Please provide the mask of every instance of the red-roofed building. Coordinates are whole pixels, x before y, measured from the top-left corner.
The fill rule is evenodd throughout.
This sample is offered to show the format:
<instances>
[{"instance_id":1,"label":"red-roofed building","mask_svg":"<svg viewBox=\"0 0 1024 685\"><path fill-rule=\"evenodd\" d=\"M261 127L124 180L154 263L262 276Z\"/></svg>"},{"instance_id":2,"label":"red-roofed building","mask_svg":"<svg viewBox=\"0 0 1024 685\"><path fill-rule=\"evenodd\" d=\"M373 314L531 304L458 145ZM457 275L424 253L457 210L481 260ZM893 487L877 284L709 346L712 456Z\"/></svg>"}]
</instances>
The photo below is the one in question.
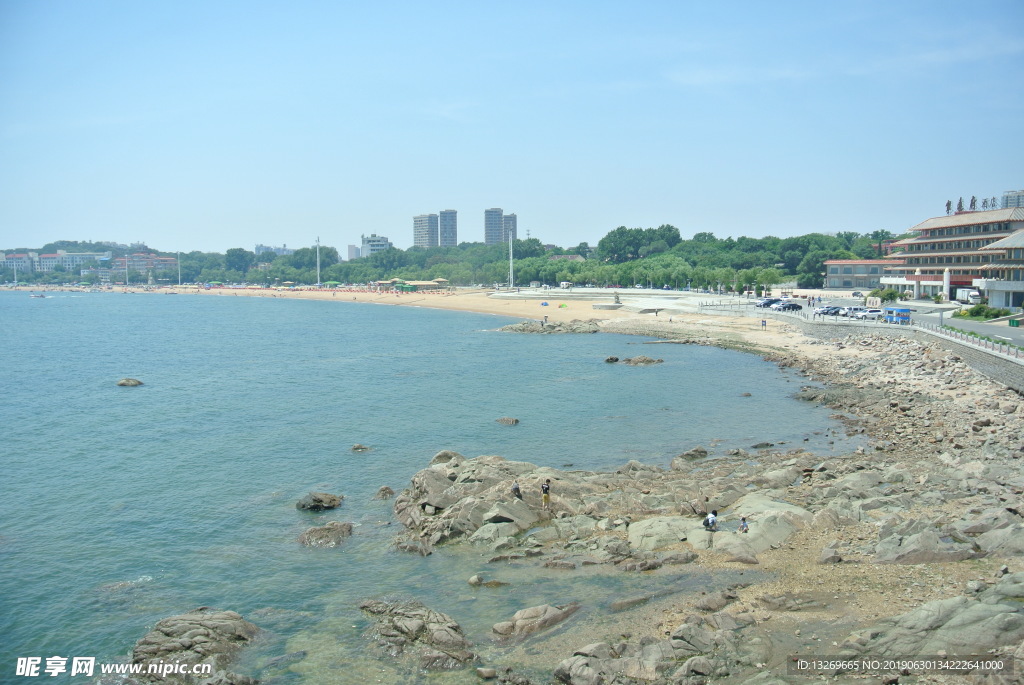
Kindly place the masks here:
<instances>
[{"instance_id":1,"label":"red-roofed building","mask_svg":"<svg viewBox=\"0 0 1024 685\"><path fill-rule=\"evenodd\" d=\"M976 289L975 280L983 279L987 269L997 254L984 248L1024 228L1024 208L1010 208L986 211L964 212L929 219L908 230L918 235L894 244L898 252L894 252L881 282L884 287L913 291L915 298L941 294L947 299L955 299L958 289Z\"/></svg>"}]
</instances>

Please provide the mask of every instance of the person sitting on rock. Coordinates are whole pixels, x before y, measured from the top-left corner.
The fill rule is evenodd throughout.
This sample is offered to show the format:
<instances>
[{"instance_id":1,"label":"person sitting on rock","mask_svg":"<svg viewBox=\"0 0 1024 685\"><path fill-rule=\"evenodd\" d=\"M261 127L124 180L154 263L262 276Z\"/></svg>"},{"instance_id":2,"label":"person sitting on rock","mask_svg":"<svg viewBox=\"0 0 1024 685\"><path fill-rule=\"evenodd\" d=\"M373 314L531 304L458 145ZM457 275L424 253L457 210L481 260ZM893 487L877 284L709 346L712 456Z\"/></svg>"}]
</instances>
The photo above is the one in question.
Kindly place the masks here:
<instances>
[{"instance_id":1,"label":"person sitting on rock","mask_svg":"<svg viewBox=\"0 0 1024 685\"><path fill-rule=\"evenodd\" d=\"M704 519L703 524L706 530L710 532L717 532L717 517L718 513L717 510L712 510L710 514Z\"/></svg>"},{"instance_id":2,"label":"person sitting on rock","mask_svg":"<svg viewBox=\"0 0 1024 685\"><path fill-rule=\"evenodd\" d=\"M517 481L514 481L511 487L512 494L518 499L522 500L523 498L520 487Z\"/></svg>"},{"instance_id":3,"label":"person sitting on rock","mask_svg":"<svg viewBox=\"0 0 1024 685\"><path fill-rule=\"evenodd\" d=\"M738 532L743 533L749 533L749 527L747 521L745 517L741 517L741 520L738 528Z\"/></svg>"}]
</instances>

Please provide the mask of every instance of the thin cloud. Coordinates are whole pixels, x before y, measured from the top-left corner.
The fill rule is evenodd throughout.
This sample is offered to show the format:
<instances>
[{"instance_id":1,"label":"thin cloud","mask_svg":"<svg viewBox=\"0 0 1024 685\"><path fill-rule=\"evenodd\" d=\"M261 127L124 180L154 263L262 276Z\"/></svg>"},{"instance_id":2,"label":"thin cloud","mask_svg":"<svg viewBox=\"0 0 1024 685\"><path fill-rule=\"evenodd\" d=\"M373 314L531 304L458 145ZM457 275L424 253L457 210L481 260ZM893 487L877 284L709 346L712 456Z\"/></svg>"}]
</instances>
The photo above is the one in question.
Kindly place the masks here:
<instances>
[{"instance_id":1,"label":"thin cloud","mask_svg":"<svg viewBox=\"0 0 1024 685\"><path fill-rule=\"evenodd\" d=\"M770 82L795 82L808 80L814 75L806 70L787 68L716 67L684 67L669 71L666 75L669 81L680 86L699 88L755 84Z\"/></svg>"}]
</instances>

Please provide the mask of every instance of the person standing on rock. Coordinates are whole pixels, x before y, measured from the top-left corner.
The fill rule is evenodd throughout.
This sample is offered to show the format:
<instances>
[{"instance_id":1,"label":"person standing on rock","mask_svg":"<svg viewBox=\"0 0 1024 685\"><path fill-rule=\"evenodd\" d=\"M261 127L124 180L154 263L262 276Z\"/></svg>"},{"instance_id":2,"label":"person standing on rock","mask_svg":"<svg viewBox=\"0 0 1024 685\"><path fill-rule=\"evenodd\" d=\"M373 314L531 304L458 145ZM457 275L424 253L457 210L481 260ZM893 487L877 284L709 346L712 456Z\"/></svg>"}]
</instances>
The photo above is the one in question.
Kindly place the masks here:
<instances>
[{"instance_id":1,"label":"person standing on rock","mask_svg":"<svg viewBox=\"0 0 1024 685\"><path fill-rule=\"evenodd\" d=\"M511 488L512 493L517 499L522 500L523 498L520 487L517 481L514 481Z\"/></svg>"},{"instance_id":2,"label":"person standing on rock","mask_svg":"<svg viewBox=\"0 0 1024 685\"><path fill-rule=\"evenodd\" d=\"M544 509L550 509L550 479L546 479L546 481L540 485L542 496L542 505Z\"/></svg>"}]
</instances>

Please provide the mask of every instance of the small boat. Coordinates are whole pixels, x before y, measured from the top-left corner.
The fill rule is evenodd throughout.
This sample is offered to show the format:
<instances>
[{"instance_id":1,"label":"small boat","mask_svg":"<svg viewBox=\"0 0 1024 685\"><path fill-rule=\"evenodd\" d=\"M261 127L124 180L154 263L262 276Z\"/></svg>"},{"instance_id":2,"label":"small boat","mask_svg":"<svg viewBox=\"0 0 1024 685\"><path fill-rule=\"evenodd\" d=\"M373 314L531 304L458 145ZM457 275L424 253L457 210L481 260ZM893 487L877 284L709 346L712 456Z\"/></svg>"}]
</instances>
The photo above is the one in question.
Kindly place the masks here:
<instances>
[{"instance_id":1,"label":"small boat","mask_svg":"<svg viewBox=\"0 0 1024 685\"><path fill-rule=\"evenodd\" d=\"M30 297L33 298L46 298L46 295L44 294L30 294Z\"/></svg>"}]
</instances>

